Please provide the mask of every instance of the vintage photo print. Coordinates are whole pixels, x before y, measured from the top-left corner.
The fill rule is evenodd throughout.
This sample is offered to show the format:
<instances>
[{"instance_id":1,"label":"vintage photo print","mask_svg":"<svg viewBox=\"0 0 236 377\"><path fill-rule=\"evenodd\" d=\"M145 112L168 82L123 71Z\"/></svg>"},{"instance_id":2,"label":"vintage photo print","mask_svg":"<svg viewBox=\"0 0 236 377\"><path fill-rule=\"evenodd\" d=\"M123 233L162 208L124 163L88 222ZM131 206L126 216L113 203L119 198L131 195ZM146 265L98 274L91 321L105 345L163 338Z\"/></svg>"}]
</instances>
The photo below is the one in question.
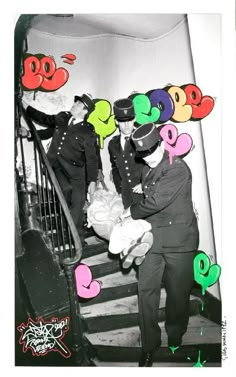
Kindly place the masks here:
<instances>
[{"instance_id":1,"label":"vintage photo print","mask_svg":"<svg viewBox=\"0 0 236 377\"><path fill-rule=\"evenodd\" d=\"M144 367L223 367L228 358L227 329L227 314L222 308L222 290L221 281L223 273L221 184L222 180L222 30L225 20L220 12L112 13L87 12L58 13L21 13L16 18L14 34L14 94L15 264L15 366Z\"/></svg>"}]
</instances>

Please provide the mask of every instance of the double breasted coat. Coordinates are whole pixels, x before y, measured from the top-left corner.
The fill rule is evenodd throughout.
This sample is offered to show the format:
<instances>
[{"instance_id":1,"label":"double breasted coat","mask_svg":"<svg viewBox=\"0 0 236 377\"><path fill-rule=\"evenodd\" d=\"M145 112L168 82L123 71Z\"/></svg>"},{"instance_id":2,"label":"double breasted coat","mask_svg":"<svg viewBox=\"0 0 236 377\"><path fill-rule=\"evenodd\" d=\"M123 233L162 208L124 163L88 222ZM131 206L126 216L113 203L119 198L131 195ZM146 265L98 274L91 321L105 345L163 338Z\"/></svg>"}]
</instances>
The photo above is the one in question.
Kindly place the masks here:
<instances>
[{"instance_id":1,"label":"double breasted coat","mask_svg":"<svg viewBox=\"0 0 236 377\"><path fill-rule=\"evenodd\" d=\"M47 128L37 132L42 140L52 138L47 154L47 156L63 192L82 243L84 239L84 228L83 230L84 216L83 209L86 198L87 185L92 181L96 182L98 175L98 167L101 167L101 162L100 155L97 143L97 136L92 125L85 120L81 122L74 124L70 122L72 115L70 112L61 112L55 115L49 115L37 110L28 105L27 113L34 121Z\"/></svg>"},{"instance_id":2,"label":"double breasted coat","mask_svg":"<svg viewBox=\"0 0 236 377\"><path fill-rule=\"evenodd\" d=\"M150 251L146 254L144 262L139 267L138 293L139 301L139 311L142 345L145 352L151 352L161 345L161 329L158 323L158 311L160 302L162 282L164 282L166 292L165 327L168 337L168 345L177 347L181 346L182 336L187 330L189 315L189 296L194 281L193 262L198 246L199 236L197 220L193 210L192 199L192 177L190 169L182 159L174 156L172 164L170 164L168 153L165 152L162 161L154 168L145 167L143 173L143 183L144 199L130 207L132 219L144 218L151 223L154 242Z\"/></svg>"},{"instance_id":3,"label":"double breasted coat","mask_svg":"<svg viewBox=\"0 0 236 377\"><path fill-rule=\"evenodd\" d=\"M135 219L143 218L150 222L152 226L152 231L154 235L154 243L151 252L156 253L179 252L186 252L198 249L199 235L197 221L193 208L192 199L192 174L187 164L180 158L174 157L171 165L169 161L168 153L165 151L162 161L153 170L146 166L143 171L142 183L144 194L144 199L138 203L131 206L131 216Z\"/></svg>"},{"instance_id":4,"label":"double breasted coat","mask_svg":"<svg viewBox=\"0 0 236 377\"><path fill-rule=\"evenodd\" d=\"M49 115L37 110L30 106L27 107L27 114L35 121L48 129L37 131L42 140L52 138L51 144L47 153L47 156L52 167L58 162L63 166L66 173L69 177L75 177L78 173L78 168L84 167L86 171L87 181L96 181L98 172L98 165L101 165L100 155L98 152L96 135L93 126L85 120L76 124L68 125L69 121L72 116L70 112L61 112L55 115Z\"/></svg>"},{"instance_id":5,"label":"double breasted coat","mask_svg":"<svg viewBox=\"0 0 236 377\"><path fill-rule=\"evenodd\" d=\"M141 182L142 173L144 165L143 160L136 158L135 152L135 148L131 140L127 141L124 150L122 149L120 139L120 135L115 135L110 141L108 147L112 169L113 181L116 188L116 191L122 195L122 200L125 208L129 207L131 204L139 202L143 198L142 194L133 193L132 188Z\"/></svg>"}]
</instances>

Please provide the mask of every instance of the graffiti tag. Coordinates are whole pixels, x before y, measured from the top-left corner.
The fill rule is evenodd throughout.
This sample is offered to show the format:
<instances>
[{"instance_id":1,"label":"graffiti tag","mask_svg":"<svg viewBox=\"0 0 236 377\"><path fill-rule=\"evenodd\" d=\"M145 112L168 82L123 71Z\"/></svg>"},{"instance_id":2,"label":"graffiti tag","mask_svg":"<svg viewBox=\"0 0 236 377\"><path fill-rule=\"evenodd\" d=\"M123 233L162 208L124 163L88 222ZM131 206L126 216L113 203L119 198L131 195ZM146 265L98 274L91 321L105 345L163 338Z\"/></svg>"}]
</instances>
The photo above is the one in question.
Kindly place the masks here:
<instances>
[{"instance_id":1,"label":"graffiti tag","mask_svg":"<svg viewBox=\"0 0 236 377\"><path fill-rule=\"evenodd\" d=\"M36 322L29 318L27 324L22 323L16 328L21 334L20 339L18 343L23 345L23 350L24 354L29 348L31 351L33 356L42 356L46 355L49 351L56 351L60 353L63 357L68 358L71 356L71 352L67 347L61 340L69 329L69 317L66 317L60 320L55 317L49 321L45 321L41 318Z\"/></svg>"}]
</instances>

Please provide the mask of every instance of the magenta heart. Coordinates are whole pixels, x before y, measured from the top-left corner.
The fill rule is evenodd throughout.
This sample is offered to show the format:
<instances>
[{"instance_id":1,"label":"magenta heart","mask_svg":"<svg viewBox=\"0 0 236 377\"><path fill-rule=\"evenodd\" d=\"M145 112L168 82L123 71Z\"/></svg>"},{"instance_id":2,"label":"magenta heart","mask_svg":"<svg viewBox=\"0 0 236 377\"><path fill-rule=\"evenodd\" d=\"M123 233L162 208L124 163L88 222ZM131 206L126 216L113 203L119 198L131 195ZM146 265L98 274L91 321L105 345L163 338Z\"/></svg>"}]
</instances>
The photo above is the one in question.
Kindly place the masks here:
<instances>
[{"instance_id":1,"label":"magenta heart","mask_svg":"<svg viewBox=\"0 0 236 377\"><path fill-rule=\"evenodd\" d=\"M92 280L92 274L90 269L87 265L83 264L80 264L75 270L76 287L78 296L82 297L83 298L93 298L97 296L100 293L101 289L101 285L98 281L94 280Z\"/></svg>"}]
</instances>

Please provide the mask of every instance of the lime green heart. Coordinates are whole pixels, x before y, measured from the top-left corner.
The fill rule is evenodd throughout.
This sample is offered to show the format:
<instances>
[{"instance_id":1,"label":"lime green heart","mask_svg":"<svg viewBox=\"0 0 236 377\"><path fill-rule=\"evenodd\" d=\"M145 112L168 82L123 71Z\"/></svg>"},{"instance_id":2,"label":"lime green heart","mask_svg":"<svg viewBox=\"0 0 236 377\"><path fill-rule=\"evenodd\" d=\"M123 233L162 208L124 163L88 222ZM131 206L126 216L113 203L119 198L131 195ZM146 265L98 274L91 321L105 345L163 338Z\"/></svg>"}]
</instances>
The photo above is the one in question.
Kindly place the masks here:
<instances>
[{"instance_id":1,"label":"lime green heart","mask_svg":"<svg viewBox=\"0 0 236 377\"><path fill-rule=\"evenodd\" d=\"M90 114L88 118L88 122L92 124L94 126L96 134L100 137L99 143L101 148L105 147L104 146L104 139L108 136L112 134L116 129L115 118L114 120L114 115L111 115L111 106L109 102L105 100L99 100L95 105L95 110Z\"/></svg>"}]
</instances>

